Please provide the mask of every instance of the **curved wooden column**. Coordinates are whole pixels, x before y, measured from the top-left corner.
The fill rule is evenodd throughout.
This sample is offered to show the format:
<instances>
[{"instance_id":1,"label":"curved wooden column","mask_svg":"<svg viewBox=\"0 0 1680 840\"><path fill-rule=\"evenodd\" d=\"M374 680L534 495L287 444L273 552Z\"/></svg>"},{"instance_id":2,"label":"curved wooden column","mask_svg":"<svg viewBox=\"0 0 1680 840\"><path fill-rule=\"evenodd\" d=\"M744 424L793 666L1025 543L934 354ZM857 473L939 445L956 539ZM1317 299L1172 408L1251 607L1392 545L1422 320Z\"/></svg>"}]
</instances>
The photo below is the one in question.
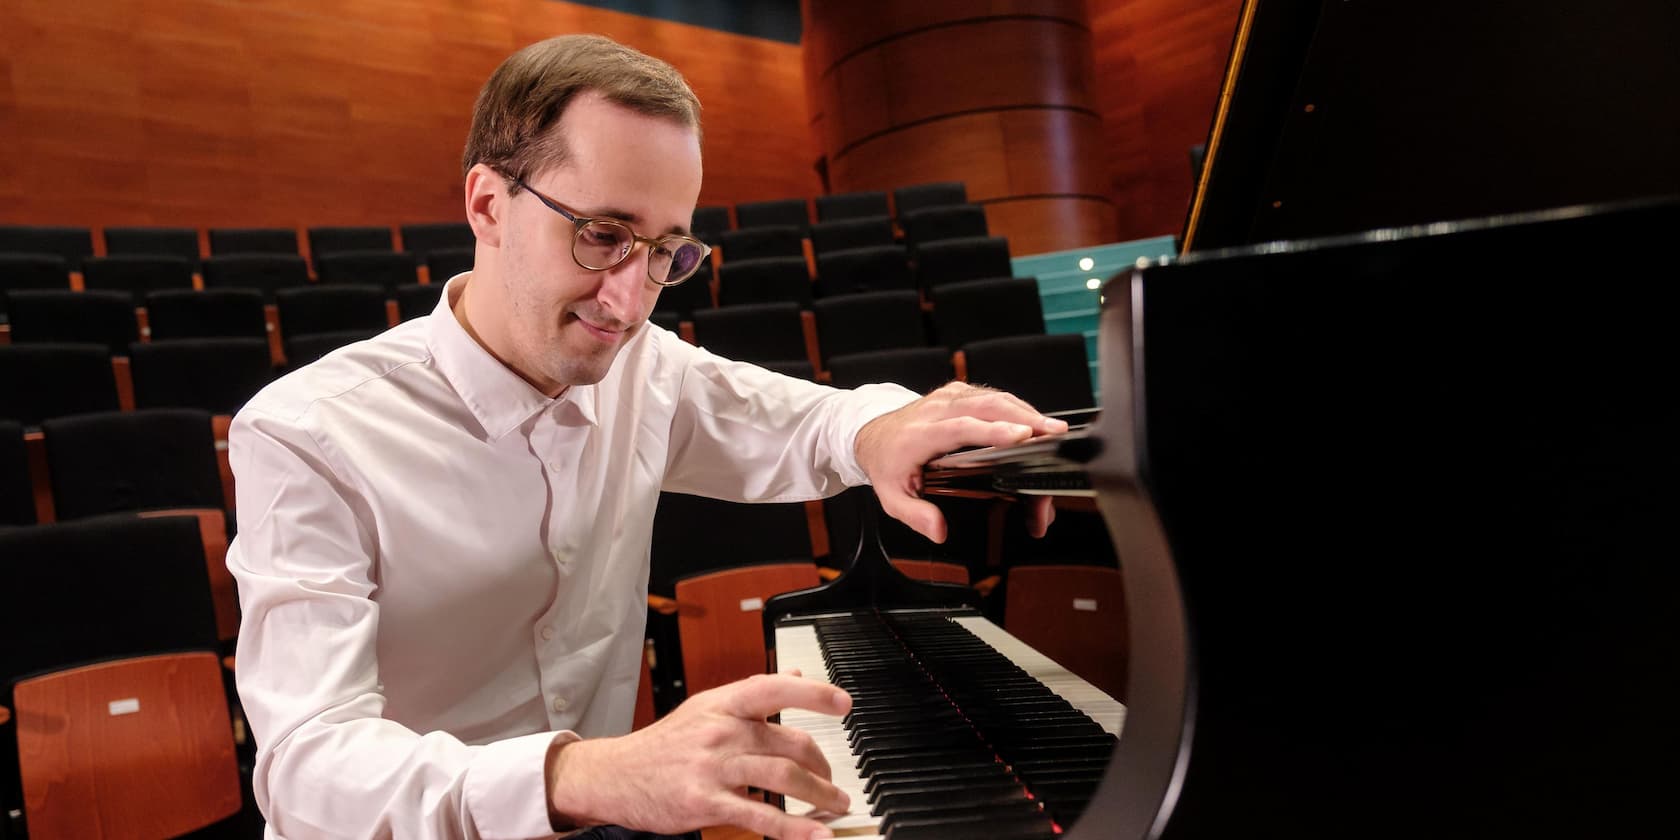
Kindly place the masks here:
<instances>
[{"instance_id":1,"label":"curved wooden column","mask_svg":"<svg viewBox=\"0 0 1680 840\"><path fill-rule=\"evenodd\" d=\"M1101 122L1096 103L1091 35L1084 3L1074 0L933 0L911 4L874 0L804 0L804 60L815 139L825 158L832 192L886 189L927 181L965 181L970 199L985 207L993 233L1008 237L1014 254L1040 253L1113 241L1117 215L1108 194Z\"/></svg>"}]
</instances>

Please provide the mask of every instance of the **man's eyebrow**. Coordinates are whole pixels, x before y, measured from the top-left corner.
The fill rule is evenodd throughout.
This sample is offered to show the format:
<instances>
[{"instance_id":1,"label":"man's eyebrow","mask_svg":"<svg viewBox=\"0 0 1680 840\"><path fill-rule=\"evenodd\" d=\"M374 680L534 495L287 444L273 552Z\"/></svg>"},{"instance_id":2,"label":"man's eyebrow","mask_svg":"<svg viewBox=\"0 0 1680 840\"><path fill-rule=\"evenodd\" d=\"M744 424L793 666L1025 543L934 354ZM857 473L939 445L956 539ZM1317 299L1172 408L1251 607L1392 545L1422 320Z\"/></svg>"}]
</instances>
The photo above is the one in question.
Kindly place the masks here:
<instances>
[{"instance_id":1,"label":"man's eyebrow","mask_svg":"<svg viewBox=\"0 0 1680 840\"><path fill-rule=\"evenodd\" d=\"M583 214L590 217L603 218L610 218L635 225L641 221L641 217L635 213L610 207L606 207L594 212ZM671 225L664 234L692 235L687 227L680 225Z\"/></svg>"}]
</instances>

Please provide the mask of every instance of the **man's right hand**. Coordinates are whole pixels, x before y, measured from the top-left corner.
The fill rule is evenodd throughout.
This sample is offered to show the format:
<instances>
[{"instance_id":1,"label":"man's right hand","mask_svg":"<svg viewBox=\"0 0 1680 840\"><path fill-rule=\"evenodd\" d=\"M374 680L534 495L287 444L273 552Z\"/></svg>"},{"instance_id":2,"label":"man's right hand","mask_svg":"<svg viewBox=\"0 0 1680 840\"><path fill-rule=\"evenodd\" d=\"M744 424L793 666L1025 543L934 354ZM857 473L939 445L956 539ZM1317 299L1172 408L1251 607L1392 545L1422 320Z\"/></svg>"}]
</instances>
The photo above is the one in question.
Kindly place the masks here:
<instances>
[{"instance_id":1,"label":"man's right hand","mask_svg":"<svg viewBox=\"0 0 1680 840\"><path fill-rule=\"evenodd\" d=\"M845 813L850 805L847 795L831 783L830 767L809 734L766 722L767 717L789 707L842 716L851 709L851 699L841 688L789 675L761 675L697 694L656 723L623 737L583 740L562 747L549 766L547 776L551 810L575 826L613 824L644 831L672 834L718 825L735 826L781 840L811 840L833 836L820 822L787 813L745 794L749 786L804 800L833 813Z\"/></svg>"}]
</instances>

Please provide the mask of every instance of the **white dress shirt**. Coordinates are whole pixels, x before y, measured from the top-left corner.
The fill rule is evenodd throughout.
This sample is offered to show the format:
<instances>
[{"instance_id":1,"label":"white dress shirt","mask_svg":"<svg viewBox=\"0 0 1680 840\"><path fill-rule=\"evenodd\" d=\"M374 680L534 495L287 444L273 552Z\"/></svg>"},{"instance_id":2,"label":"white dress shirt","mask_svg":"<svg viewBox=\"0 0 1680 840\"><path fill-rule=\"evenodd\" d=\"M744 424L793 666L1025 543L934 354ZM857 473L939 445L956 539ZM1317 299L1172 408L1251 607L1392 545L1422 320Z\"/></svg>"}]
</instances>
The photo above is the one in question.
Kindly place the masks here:
<instances>
[{"instance_id":1,"label":"white dress shirt","mask_svg":"<svg viewBox=\"0 0 1680 840\"><path fill-rule=\"evenodd\" d=\"M450 309L470 274L452 278L435 312L329 355L263 390L235 417L229 437L240 527L227 555L244 610L237 656L237 685L258 746L253 789L273 837L523 838L551 836L544 779L545 754L556 740L628 733L640 674L652 520L660 489L741 501L777 502L816 499L867 481L852 452L856 432L868 421L915 398L909 390L884 384L843 392L716 357L649 323L627 342L603 381L549 399L501 364L466 333Z\"/></svg>"}]
</instances>

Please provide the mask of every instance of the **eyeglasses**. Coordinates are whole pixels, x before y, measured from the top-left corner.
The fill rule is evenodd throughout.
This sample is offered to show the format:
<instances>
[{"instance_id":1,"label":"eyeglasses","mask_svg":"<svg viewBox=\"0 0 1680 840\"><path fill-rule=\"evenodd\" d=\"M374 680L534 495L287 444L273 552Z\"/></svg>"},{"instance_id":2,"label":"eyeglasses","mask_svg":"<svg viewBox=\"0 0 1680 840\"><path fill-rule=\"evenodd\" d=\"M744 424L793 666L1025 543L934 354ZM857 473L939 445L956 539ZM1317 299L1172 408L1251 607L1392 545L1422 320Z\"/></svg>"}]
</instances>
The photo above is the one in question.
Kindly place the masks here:
<instances>
[{"instance_id":1,"label":"eyeglasses","mask_svg":"<svg viewBox=\"0 0 1680 840\"><path fill-rule=\"evenodd\" d=\"M599 271L611 269L626 260L639 242L647 243L651 251L646 272L650 281L661 286L675 286L695 274L710 253L711 247L692 237L679 234L668 234L655 238L638 235L627 224L617 219L582 217L573 214L548 197L533 189L521 179L515 179L514 183L529 192L550 209L572 222L576 228L571 252L575 262L583 268Z\"/></svg>"}]
</instances>

